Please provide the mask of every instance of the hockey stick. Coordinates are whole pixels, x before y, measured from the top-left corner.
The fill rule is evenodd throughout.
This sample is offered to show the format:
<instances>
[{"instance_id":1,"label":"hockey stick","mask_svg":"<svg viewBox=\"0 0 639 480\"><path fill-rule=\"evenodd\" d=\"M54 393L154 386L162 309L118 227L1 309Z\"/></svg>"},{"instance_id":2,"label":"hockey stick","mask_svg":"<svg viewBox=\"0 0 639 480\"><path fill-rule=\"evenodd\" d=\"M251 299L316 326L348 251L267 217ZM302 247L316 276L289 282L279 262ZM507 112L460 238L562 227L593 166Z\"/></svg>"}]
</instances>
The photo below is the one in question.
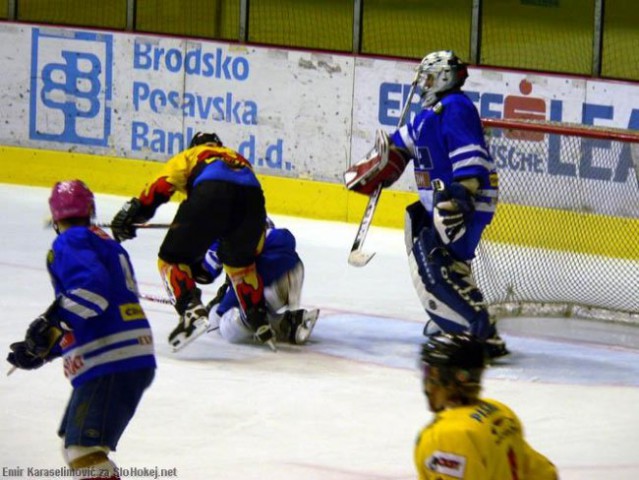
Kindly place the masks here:
<instances>
[{"instance_id":1,"label":"hockey stick","mask_svg":"<svg viewBox=\"0 0 639 480\"><path fill-rule=\"evenodd\" d=\"M168 298L160 296L149 295L149 294L140 293L138 296L141 299L156 303L171 305L173 305L173 302Z\"/></svg>"},{"instance_id":2,"label":"hockey stick","mask_svg":"<svg viewBox=\"0 0 639 480\"><path fill-rule=\"evenodd\" d=\"M169 229L174 227L174 224L158 223L136 223L131 225L136 228L147 229ZM112 223L94 223L93 225L99 228L112 228ZM50 218L45 221L44 227L48 229L53 228L53 220Z\"/></svg>"},{"instance_id":3,"label":"hockey stick","mask_svg":"<svg viewBox=\"0 0 639 480\"><path fill-rule=\"evenodd\" d=\"M376 253L366 253L362 250L364 241L371 225L374 214L382 192L382 186L380 183L369 198L364 214L360 222L359 227L348 258L348 263L353 266L358 267L362 267L369 263ZM419 72L417 72L413 80L406 102L400 115L397 128L402 127L409 110L411 100L414 94L419 76Z\"/></svg>"},{"instance_id":4,"label":"hockey stick","mask_svg":"<svg viewBox=\"0 0 639 480\"><path fill-rule=\"evenodd\" d=\"M169 229L174 227L174 224L156 223L137 223L132 225L133 227L143 229ZM96 223L95 226L102 228L112 228L112 224L108 223Z\"/></svg>"},{"instance_id":5,"label":"hockey stick","mask_svg":"<svg viewBox=\"0 0 639 480\"><path fill-rule=\"evenodd\" d=\"M359 227L348 258L348 263L353 266L360 267L364 266L374 257L375 253L366 253L362 250L363 244L371 224L382 190L382 184L379 184L373 193L369 198L362 220L360 222Z\"/></svg>"}]
</instances>

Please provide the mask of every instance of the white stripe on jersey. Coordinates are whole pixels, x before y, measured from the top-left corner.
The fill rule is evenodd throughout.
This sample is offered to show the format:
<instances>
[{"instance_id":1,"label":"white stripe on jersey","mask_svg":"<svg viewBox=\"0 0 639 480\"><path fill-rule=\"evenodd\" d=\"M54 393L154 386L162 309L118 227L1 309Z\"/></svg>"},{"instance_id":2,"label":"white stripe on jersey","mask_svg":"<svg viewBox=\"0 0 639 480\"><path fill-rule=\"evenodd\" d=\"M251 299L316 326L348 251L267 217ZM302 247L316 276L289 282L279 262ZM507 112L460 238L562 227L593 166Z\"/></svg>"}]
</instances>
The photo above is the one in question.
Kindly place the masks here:
<instances>
[{"instance_id":1,"label":"white stripe on jersey","mask_svg":"<svg viewBox=\"0 0 639 480\"><path fill-rule=\"evenodd\" d=\"M471 166L480 166L489 171L490 172L494 171L494 163L489 161L482 157L478 156L464 159L465 160L452 161L452 167L453 171L463 168Z\"/></svg>"},{"instance_id":2,"label":"white stripe on jersey","mask_svg":"<svg viewBox=\"0 0 639 480\"><path fill-rule=\"evenodd\" d=\"M135 357L154 354L154 349L152 340L152 333L150 328L139 328L102 337L91 342L72 349L64 353L65 375L71 380L85 373L91 368L108 363ZM115 346L93 356L89 355L90 354L123 341L138 340L135 344L119 347ZM146 341L139 341L143 337ZM66 368L70 364L73 368Z\"/></svg>"},{"instance_id":3,"label":"white stripe on jersey","mask_svg":"<svg viewBox=\"0 0 639 480\"><path fill-rule=\"evenodd\" d=\"M63 295L60 302L60 306L64 309L84 319L92 318L102 313L80 304L73 300Z\"/></svg>"},{"instance_id":4,"label":"white stripe on jersey","mask_svg":"<svg viewBox=\"0 0 639 480\"><path fill-rule=\"evenodd\" d=\"M96 305L103 311L106 310L109 304L108 300L102 296L88 290L80 288L72 290L68 294L74 295L80 298Z\"/></svg>"},{"instance_id":5,"label":"white stripe on jersey","mask_svg":"<svg viewBox=\"0 0 639 480\"><path fill-rule=\"evenodd\" d=\"M486 157L489 157L488 152L479 145L475 144L470 144L472 145L467 145L459 148L449 153L449 158L452 160L455 156L471 152L477 151L481 153Z\"/></svg>"}]
</instances>

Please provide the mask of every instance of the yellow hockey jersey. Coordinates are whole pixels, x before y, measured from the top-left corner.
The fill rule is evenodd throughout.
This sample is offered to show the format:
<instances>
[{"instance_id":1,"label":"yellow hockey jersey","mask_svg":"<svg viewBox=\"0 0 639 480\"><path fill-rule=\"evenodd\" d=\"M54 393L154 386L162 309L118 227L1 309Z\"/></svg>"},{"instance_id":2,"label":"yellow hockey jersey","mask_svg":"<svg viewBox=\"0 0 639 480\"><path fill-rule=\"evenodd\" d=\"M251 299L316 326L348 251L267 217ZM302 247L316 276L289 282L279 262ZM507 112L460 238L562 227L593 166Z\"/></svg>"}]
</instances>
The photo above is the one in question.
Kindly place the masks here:
<instances>
[{"instance_id":1,"label":"yellow hockey jersey","mask_svg":"<svg viewBox=\"0 0 639 480\"><path fill-rule=\"evenodd\" d=\"M556 480L558 477L556 468L548 459L528 445L524 438L521 422L514 412L507 406L494 400L480 399L478 404L447 409L437 413L433 421L423 429L418 436L414 452L414 458L419 480Z\"/></svg>"},{"instance_id":2,"label":"yellow hockey jersey","mask_svg":"<svg viewBox=\"0 0 639 480\"><path fill-rule=\"evenodd\" d=\"M193 186L204 180L216 180L256 187L261 187L249 161L237 152L226 147L204 144L182 151L168 160L159 174L150 182L146 185L139 198L142 205L144 215L148 218L153 216L158 206L168 201L176 191L188 196Z\"/></svg>"}]
</instances>

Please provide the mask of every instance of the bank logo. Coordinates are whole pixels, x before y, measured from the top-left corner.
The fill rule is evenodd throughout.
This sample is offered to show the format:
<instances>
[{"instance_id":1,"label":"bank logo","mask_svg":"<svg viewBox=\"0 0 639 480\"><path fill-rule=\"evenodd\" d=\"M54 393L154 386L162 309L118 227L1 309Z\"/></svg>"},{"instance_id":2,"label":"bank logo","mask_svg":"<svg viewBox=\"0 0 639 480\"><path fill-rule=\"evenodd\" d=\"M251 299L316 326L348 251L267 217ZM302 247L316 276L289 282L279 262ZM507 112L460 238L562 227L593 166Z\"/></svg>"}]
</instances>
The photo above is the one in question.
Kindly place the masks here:
<instances>
[{"instance_id":1,"label":"bank logo","mask_svg":"<svg viewBox=\"0 0 639 480\"><path fill-rule=\"evenodd\" d=\"M58 29L34 28L32 32L32 50L29 127L31 139L74 144L106 146L110 135L111 127L112 67L112 35L71 31Z\"/></svg>"}]
</instances>

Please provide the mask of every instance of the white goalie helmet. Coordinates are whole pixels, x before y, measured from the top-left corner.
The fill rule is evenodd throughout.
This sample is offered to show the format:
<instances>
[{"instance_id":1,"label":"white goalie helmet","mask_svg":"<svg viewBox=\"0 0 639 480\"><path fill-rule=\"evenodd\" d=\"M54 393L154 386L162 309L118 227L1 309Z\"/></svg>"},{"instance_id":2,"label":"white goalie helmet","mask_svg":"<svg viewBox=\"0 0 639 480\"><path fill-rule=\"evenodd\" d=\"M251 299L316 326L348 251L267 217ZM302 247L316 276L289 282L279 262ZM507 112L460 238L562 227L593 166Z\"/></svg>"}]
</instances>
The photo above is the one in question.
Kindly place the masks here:
<instances>
[{"instance_id":1,"label":"white goalie helmet","mask_svg":"<svg viewBox=\"0 0 639 480\"><path fill-rule=\"evenodd\" d=\"M447 50L430 53L423 58L420 64L417 68L418 75L417 86L419 89L423 107L428 107L434 105L441 97L443 93L451 90L460 88L464 83L468 76L467 69L467 65L457 57L453 51Z\"/></svg>"}]
</instances>

